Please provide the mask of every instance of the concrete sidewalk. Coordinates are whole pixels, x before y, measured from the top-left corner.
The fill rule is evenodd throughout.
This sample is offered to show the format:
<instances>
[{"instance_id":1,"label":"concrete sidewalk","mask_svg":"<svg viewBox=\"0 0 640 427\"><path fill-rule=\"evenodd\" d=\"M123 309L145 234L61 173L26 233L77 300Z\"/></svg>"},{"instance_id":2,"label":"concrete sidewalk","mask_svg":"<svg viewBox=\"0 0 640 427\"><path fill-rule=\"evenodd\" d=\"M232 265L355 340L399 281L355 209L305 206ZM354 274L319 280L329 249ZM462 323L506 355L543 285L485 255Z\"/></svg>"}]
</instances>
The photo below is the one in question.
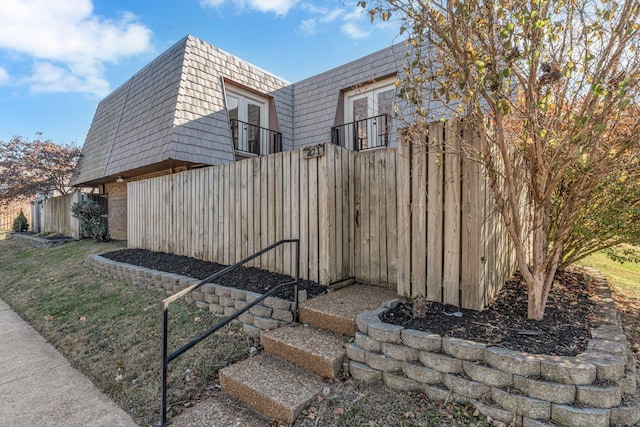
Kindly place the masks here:
<instances>
[{"instance_id":1,"label":"concrete sidewalk","mask_svg":"<svg viewBox=\"0 0 640 427\"><path fill-rule=\"evenodd\" d=\"M0 426L66 426L136 426L132 419L108 397L99 391L87 377L72 367L66 359L28 324L19 317L4 301L0 300Z\"/></svg>"}]
</instances>

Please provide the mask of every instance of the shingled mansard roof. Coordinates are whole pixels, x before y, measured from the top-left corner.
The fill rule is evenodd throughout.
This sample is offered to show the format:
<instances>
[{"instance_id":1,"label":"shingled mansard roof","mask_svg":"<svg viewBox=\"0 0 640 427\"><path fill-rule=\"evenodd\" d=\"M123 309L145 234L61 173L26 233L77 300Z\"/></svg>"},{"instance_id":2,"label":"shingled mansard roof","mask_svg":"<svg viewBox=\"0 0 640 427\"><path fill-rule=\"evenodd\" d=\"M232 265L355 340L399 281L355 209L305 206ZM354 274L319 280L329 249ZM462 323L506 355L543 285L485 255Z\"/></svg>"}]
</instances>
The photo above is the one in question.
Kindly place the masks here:
<instances>
[{"instance_id":1,"label":"shingled mansard roof","mask_svg":"<svg viewBox=\"0 0 640 427\"><path fill-rule=\"evenodd\" d=\"M83 147L82 154L72 185L95 184L112 181L115 177L127 174L131 176L191 164L215 165L235 160L229 132L228 118L224 106L224 85L229 81L271 96L278 115L278 127L282 133L285 146L291 146L293 127L293 88L289 83L238 58L192 36L187 36L158 57L99 103Z\"/></svg>"}]
</instances>

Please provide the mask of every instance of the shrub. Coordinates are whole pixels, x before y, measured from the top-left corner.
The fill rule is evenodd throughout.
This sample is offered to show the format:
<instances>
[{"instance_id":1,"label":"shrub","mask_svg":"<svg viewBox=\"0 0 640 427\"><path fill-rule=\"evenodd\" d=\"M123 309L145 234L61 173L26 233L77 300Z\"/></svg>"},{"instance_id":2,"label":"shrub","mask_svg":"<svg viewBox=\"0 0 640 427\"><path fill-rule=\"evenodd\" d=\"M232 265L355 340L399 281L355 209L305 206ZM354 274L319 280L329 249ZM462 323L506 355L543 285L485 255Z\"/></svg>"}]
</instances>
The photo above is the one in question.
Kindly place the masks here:
<instances>
[{"instance_id":1,"label":"shrub","mask_svg":"<svg viewBox=\"0 0 640 427\"><path fill-rule=\"evenodd\" d=\"M29 225L28 221L26 217L21 209L17 217L15 218L13 222L12 231L17 232L21 232L28 231L29 227Z\"/></svg>"},{"instance_id":2,"label":"shrub","mask_svg":"<svg viewBox=\"0 0 640 427\"><path fill-rule=\"evenodd\" d=\"M99 203L91 200L82 200L82 201L74 203L71 208L72 215L80 220L82 231L87 235L97 241L105 241L109 240L106 224L102 221L103 211Z\"/></svg>"}]
</instances>

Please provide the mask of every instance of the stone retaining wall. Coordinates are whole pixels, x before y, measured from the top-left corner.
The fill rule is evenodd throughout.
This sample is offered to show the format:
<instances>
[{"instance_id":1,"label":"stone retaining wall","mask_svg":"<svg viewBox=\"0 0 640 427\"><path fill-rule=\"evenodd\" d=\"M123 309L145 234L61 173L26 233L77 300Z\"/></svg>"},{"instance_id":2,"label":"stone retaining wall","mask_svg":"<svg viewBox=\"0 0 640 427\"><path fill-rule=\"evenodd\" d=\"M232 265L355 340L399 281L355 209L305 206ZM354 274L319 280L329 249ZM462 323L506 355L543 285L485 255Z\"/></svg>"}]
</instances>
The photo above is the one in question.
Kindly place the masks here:
<instances>
[{"instance_id":1,"label":"stone retaining wall","mask_svg":"<svg viewBox=\"0 0 640 427\"><path fill-rule=\"evenodd\" d=\"M165 291L168 296L201 281L190 277L174 274L114 261L97 255L89 255L88 260L89 265L100 273L127 281L142 288L150 287ZM184 297L188 303L194 303L197 307L209 310L213 313L225 317L233 314L238 310L262 296L261 294L214 284L206 284ZM241 324L245 333L254 338L259 338L261 330L274 329L285 323L292 322L294 318L293 303L279 298L268 297L261 303L239 316L237 324Z\"/></svg>"},{"instance_id":2,"label":"stone retaining wall","mask_svg":"<svg viewBox=\"0 0 640 427\"><path fill-rule=\"evenodd\" d=\"M31 234L21 233L16 232L12 232L5 235L7 240L13 239L22 240L32 246L42 248L49 248L57 246L68 243L78 241L73 238L65 238L49 239Z\"/></svg>"},{"instance_id":3,"label":"stone retaining wall","mask_svg":"<svg viewBox=\"0 0 640 427\"><path fill-rule=\"evenodd\" d=\"M398 300L388 302L385 307L358 315L355 341L347 346L350 374L355 378L369 383L382 382L395 389L422 391L429 398L435 400L453 399L472 402L483 414L504 422L526 427L558 425L569 426L630 426L640 422L640 399L636 357L630 349L617 316L617 311L605 278L598 273L589 271L596 281L599 305L605 309L600 326L590 332L592 337L585 352L574 357L536 355L410 329L381 322L378 314L397 304Z\"/></svg>"}]
</instances>

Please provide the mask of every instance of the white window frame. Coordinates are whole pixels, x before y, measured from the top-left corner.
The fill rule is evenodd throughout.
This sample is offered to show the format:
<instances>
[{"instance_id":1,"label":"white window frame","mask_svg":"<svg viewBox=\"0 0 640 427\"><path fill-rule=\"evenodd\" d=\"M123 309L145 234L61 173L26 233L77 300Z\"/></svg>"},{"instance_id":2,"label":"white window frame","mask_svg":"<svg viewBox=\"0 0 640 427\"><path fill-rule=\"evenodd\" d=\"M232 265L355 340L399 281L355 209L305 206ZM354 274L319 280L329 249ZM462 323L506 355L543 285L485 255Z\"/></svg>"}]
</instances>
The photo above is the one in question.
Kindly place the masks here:
<instances>
[{"instance_id":1,"label":"white window frame","mask_svg":"<svg viewBox=\"0 0 640 427\"><path fill-rule=\"evenodd\" d=\"M346 91L344 95L344 124L356 122L354 115L354 103L365 98L367 101L367 114L364 119L375 117L381 114L378 108L378 95L388 91L393 91L395 100L396 86L396 77L393 77L368 84ZM363 130L367 143L367 147L354 147L354 141L353 132L350 128L345 128L347 148L352 150L375 147L387 146L391 143L388 139L384 145L380 142L376 129L377 123L369 123L367 120L367 126ZM391 126L391 121L388 125Z\"/></svg>"},{"instance_id":2,"label":"white window frame","mask_svg":"<svg viewBox=\"0 0 640 427\"><path fill-rule=\"evenodd\" d=\"M254 93L234 86L228 85L225 88L225 104L228 113L229 109L229 98L232 97L238 100L238 120L245 123L249 123L248 112L248 107L251 103L260 107L260 128L269 129L269 100ZM260 153L268 153L269 149L269 141L265 138L261 138L260 145Z\"/></svg>"}]
</instances>

